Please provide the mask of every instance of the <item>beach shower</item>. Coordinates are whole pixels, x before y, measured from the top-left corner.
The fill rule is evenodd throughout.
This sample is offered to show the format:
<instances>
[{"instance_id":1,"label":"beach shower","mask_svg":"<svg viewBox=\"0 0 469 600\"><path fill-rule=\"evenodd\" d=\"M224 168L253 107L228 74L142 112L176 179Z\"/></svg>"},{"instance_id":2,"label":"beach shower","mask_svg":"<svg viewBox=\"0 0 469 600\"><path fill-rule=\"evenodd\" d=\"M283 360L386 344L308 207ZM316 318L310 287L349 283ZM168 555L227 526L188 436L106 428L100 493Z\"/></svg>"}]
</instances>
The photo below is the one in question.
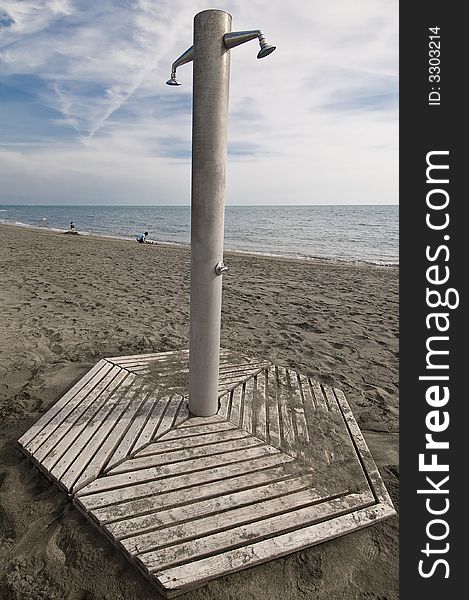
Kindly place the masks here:
<instances>
[{"instance_id":1,"label":"beach shower","mask_svg":"<svg viewBox=\"0 0 469 600\"><path fill-rule=\"evenodd\" d=\"M172 86L180 86L175 70L180 66L193 61L192 179L191 200L191 265L190 310L189 385L189 408L191 413L198 416L212 416L218 412L218 394L222 285L222 274L228 270L223 261L225 171L226 167L230 54L229 49L257 38L260 46L257 58L263 58L275 51L275 46L268 44L262 30L231 32L232 15L220 10L210 9L198 13L194 19L194 44L172 64L171 77L166 83Z\"/></svg>"},{"instance_id":2,"label":"beach shower","mask_svg":"<svg viewBox=\"0 0 469 600\"><path fill-rule=\"evenodd\" d=\"M169 599L205 584L210 580L296 552L378 522L395 514L392 502L342 389L333 386L333 373L325 384L292 367L274 363L265 356L248 356L249 344L239 350L220 349L222 280L228 269L223 260L225 171L226 167L230 48L255 38L260 42L260 59L273 51L260 31L231 33L231 16L220 9L200 12L194 19L194 45L173 64L170 85L177 86L176 67L193 60L192 190L189 377L186 382L188 350L180 349L102 358L24 433L18 442L22 452L71 498L82 514L115 544ZM166 253L142 249L142 259L162 263ZM182 293L177 282L170 291L175 297ZM263 318L254 305L248 306L254 317ZM116 273L125 268L125 264L116 264Z\"/></svg>"}]
</instances>

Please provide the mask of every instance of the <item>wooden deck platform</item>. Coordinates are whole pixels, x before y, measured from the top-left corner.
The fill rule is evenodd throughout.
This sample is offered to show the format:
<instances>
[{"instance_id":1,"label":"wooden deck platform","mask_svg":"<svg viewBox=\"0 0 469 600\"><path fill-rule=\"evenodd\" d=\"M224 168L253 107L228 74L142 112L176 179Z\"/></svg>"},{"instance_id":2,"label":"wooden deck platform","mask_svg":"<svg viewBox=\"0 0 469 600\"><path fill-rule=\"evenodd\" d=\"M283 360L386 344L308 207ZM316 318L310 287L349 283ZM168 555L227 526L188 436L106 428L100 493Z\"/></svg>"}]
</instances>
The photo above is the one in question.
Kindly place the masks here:
<instances>
[{"instance_id":1,"label":"wooden deck platform","mask_svg":"<svg viewBox=\"0 0 469 600\"><path fill-rule=\"evenodd\" d=\"M394 514L393 506L374 462L342 391L314 380L296 371L225 351L220 358L219 411L215 417L199 418L189 415L187 394L188 351L173 352L102 359L19 440L20 447L47 476L68 493L77 507L104 533L169 597L201 585L213 578L252 566L356 530Z\"/></svg>"}]
</instances>

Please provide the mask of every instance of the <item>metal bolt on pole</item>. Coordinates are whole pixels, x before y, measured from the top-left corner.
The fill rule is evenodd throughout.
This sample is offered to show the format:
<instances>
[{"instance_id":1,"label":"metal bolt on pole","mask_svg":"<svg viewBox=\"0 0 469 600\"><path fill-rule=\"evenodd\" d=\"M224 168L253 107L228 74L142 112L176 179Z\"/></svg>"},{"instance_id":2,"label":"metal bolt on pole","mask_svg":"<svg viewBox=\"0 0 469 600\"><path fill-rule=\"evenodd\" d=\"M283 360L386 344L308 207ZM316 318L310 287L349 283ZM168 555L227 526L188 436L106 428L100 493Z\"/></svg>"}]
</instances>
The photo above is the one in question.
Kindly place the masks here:
<instances>
[{"instance_id":1,"label":"metal bolt on pole","mask_svg":"<svg viewBox=\"0 0 469 600\"><path fill-rule=\"evenodd\" d=\"M226 166L229 89L230 48L258 37L261 48L257 58L264 58L276 48L267 44L261 30L231 33L231 16L223 10L211 10L200 11L194 18L194 44L173 63L168 85L180 85L176 78L176 68L193 60L193 109L192 156L191 243L190 330L189 365L189 411L196 416L211 416L218 412L218 389L221 317L222 273L228 269L223 263L225 172Z\"/></svg>"}]
</instances>

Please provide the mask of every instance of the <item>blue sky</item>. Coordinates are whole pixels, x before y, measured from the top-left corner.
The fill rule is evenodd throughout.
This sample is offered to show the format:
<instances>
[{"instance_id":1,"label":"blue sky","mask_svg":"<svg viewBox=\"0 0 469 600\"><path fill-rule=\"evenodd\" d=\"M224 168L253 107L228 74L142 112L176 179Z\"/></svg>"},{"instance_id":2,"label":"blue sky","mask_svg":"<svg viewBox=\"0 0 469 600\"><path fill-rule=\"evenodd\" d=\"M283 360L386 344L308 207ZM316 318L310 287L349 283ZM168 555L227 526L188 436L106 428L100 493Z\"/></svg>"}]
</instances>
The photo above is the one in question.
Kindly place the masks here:
<instances>
[{"instance_id":1,"label":"blue sky","mask_svg":"<svg viewBox=\"0 0 469 600\"><path fill-rule=\"evenodd\" d=\"M192 64L181 66L177 76L183 85L178 88L166 86L172 62L192 44L192 22L195 13L213 6L210 2L181 0L0 0L0 203L75 204L190 204L191 102ZM277 51L264 60L257 60L258 42L253 41L231 50L230 118L226 201L230 204L389 204L398 203L398 0L291 0L240 0L225 2L217 6L233 14L233 30L263 29L269 42L277 45Z\"/></svg>"}]
</instances>

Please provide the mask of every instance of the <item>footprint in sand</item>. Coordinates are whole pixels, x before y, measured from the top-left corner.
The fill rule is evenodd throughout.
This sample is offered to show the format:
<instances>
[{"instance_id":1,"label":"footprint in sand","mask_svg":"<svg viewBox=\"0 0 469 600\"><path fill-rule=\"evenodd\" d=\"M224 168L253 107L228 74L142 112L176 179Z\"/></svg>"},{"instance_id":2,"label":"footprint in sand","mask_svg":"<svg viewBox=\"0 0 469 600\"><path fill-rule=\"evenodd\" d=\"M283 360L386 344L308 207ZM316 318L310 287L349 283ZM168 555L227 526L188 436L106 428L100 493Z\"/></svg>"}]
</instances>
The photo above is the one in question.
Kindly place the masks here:
<instances>
[{"instance_id":1,"label":"footprint in sand","mask_svg":"<svg viewBox=\"0 0 469 600\"><path fill-rule=\"evenodd\" d=\"M13 540L15 537L15 533L14 526L12 521L9 517L7 513L0 502L0 540L7 542L7 540Z\"/></svg>"},{"instance_id":2,"label":"footprint in sand","mask_svg":"<svg viewBox=\"0 0 469 600\"><path fill-rule=\"evenodd\" d=\"M365 561L372 561L376 559L381 553L381 548L378 540L374 539L372 534L367 532L367 538L361 546L363 557Z\"/></svg>"},{"instance_id":3,"label":"footprint in sand","mask_svg":"<svg viewBox=\"0 0 469 600\"><path fill-rule=\"evenodd\" d=\"M0 539L7 540L11 540L15 538L15 530L14 525L12 520L3 506L1 502L1 491L4 486L6 477L6 473L2 473L0 476Z\"/></svg>"}]
</instances>

